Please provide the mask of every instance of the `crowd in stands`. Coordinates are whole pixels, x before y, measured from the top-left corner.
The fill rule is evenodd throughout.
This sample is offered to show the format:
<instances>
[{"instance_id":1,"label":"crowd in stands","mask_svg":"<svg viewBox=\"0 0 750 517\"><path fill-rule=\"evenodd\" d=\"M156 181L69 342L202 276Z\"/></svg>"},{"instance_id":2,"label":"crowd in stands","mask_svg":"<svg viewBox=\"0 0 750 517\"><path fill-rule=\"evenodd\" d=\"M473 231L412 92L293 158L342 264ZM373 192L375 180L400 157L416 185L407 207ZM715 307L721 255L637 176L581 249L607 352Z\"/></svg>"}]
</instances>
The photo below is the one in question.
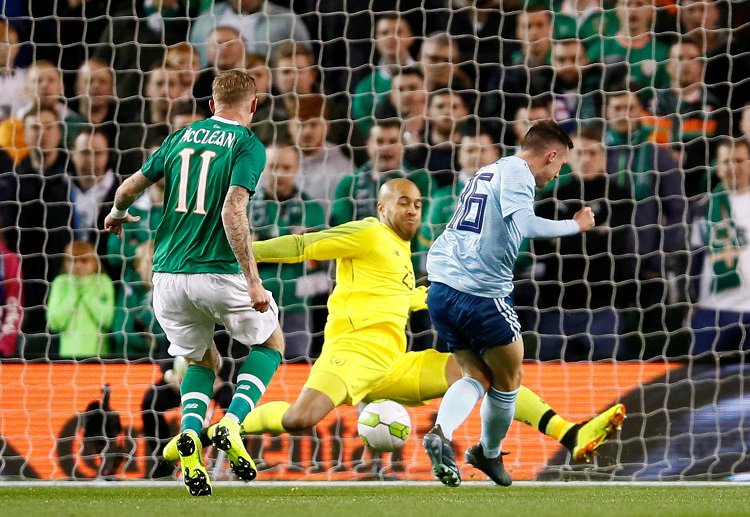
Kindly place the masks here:
<instances>
[{"instance_id":1,"label":"crowd in stands","mask_svg":"<svg viewBox=\"0 0 750 517\"><path fill-rule=\"evenodd\" d=\"M538 193L537 215L554 219L570 218L582 205L593 208L598 226L588 234L526 243L518 266L515 302L525 325L528 359L577 360L713 357L750 350L750 36L750 7L741 2L687 0L401 0L398 11L377 11L377 2L139 0L32 2L6 1L0 25L0 355L7 358L154 360L165 357L166 341L150 306L152 238L161 218L164 185L154 184L130 209L141 221L126 228L121 239L101 231L117 188L171 132L211 115L208 105L213 77L222 71L243 67L255 78L260 103L251 128L267 147L267 165L250 204L253 239L315 231L376 214L376 196L381 183L396 177L410 178L424 195L423 226L413 243L415 273L425 283L424 260L430 245L450 221L463 185L483 166L514 153L531 122L552 117L576 142L560 178ZM325 320L325 301L333 283L330 264L309 262L295 265L261 265L260 274L280 306L289 362L315 358ZM410 322L411 347L441 347L423 314Z\"/></svg>"}]
</instances>

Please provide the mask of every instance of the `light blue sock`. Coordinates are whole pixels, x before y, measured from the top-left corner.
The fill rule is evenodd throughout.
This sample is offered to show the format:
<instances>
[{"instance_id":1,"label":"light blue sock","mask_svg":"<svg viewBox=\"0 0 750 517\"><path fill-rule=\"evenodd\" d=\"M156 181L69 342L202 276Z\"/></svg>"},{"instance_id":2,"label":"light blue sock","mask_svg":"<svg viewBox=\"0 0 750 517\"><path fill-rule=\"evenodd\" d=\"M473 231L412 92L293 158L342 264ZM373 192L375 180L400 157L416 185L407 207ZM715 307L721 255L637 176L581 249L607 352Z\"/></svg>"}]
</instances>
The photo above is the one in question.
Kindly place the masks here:
<instances>
[{"instance_id":1,"label":"light blue sock","mask_svg":"<svg viewBox=\"0 0 750 517\"><path fill-rule=\"evenodd\" d=\"M448 440L452 440L453 432L465 421L484 392L483 386L478 380L465 376L460 379L451 385L446 392L439 407L436 423L440 425L444 435Z\"/></svg>"},{"instance_id":2,"label":"light blue sock","mask_svg":"<svg viewBox=\"0 0 750 517\"><path fill-rule=\"evenodd\" d=\"M482 428L480 441L485 457L494 458L500 455L502 442L506 435L514 416L515 410L515 403L519 389L509 392L502 392L490 387L480 407L480 413L482 424Z\"/></svg>"}]
</instances>

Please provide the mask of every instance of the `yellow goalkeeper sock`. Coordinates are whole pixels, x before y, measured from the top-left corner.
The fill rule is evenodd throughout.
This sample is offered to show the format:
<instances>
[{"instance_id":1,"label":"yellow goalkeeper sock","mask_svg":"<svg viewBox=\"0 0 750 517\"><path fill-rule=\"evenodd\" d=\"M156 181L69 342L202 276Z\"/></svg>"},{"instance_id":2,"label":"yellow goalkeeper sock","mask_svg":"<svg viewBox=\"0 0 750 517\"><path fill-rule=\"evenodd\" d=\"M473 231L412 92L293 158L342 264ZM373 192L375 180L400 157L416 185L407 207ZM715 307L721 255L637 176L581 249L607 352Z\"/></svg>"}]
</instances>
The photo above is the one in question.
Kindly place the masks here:
<instances>
[{"instance_id":1,"label":"yellow goalkeeper sock","mask_svg":"<svg viewBox=\"0 0 750 517\"><path fill-rule=\"evenodd\" d=\"M516 402L515 420L519 421L536 428L541 432L561 442L567 433L575 424L561 417L545 402L535 393L524 386L521 386Z\"/></svg>"},{"instance_id":2,"label":"yellow goalkeeper sock","mask_svg":"<svg viewBox=\"0 0 750 517\"><path fill-rule=\"evenodd\" d=\"M265 433L276 434L287 432L282 423L283 417L287 410L291 407L290 403L282 401L275 401L261 405L250 412L242 422L242 434L261 434Z\"/></svg>"}]
</instances>

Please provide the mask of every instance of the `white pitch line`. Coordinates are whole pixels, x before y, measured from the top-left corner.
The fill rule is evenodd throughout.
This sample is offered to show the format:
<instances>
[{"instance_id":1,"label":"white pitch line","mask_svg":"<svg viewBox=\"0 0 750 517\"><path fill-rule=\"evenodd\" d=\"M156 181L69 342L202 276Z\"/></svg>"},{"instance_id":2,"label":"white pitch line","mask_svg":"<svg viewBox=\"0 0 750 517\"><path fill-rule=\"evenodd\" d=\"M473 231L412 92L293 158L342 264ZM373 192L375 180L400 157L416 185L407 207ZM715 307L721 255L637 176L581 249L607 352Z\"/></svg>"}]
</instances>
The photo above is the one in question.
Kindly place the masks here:
<instances>
[{"instance_id":1,"label":"white pitch line","mask_svg":"<svg viewBox=\"0 0 750 517\"><path fill-rule=\"evenodd\" d=\"M527 488L532 487L638 487L665 488L682 486L689 487L729 487L746 486L748 482L710 481L601 481L519 481L513 483L513 487ZM388 486L431 487L443 486L438 482L434 481L255 481L248 483L237 481L214 481L212 486L225 487L255 487L274 488L305 487L384 487ZM54 481L0 481L0 488L39 488L60 487L83 488L154 488L181 487L182 483L178 480L168 481L129 480L117 481L94 480L86 481L77 481L58 480ZM491 481L465 481L461 486L495 486Z\"/></svg>"}]
</instances>

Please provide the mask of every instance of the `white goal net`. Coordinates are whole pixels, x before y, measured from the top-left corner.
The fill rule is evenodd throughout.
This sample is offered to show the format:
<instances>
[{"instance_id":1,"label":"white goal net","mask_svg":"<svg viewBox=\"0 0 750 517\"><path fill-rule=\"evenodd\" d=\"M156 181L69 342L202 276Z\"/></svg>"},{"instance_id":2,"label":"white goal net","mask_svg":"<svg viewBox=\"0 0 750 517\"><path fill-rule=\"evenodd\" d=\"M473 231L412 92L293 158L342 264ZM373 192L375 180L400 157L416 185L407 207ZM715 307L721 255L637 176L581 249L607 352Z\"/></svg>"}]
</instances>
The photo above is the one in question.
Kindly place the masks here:
<instances>
[{"instance_id":1,"label":"white goal net","mask_svg":"<svg viewBox=\"0 0 750 517\"><path fill-rule=\"evenodd\" d=\"M672 480L741 478L750 468L746 441L745 360L750 340L750 3L736 0L406 0L393 1L233 0L21 0L3 2L0 26L0 479L154 478L175 472L159 458L165 444L179 429L181 366L168 357L166 338L151 308L151 261L155 231L162 217L163 186L153 185L130 209L142 218L118 239L101 230L117 189L172 132L208 116L212 79L221 71L242 67L254 77L260 102L251 127L267 148L267 165L249 205L254 239L311 232L375 215L378 186L394 176L412 178L424 196L422 227L411 244L417 285L427 285L425 261L428 248L450 221L462 187L481 167L515 153L532 122L552 118L571 136L574 146L558 178L536 192L537 216L567 220L584 205L593 208L597 228L585 234L523 243L512 298L520 318L526 351L524 383L569 421L582 422L620 401L628 407L624 429L600 448L593 463L577 464L565 446L536 429L545 423L514 424L504 446L514 479ZM410 409L412 433L401 451L381 456L366 449L357 434L357 408L341 406L308 432L278 437L252 436L247 441L263 479L432 479L420 439L434 423L438 400ZM260 275L278 303L287 343L286 357L262 401L295 400L322 348L327 298L335 282L332 263L309 261L299 264L261 264ZM209 416L215 422L229 405L237 371L248 350L217 327L216 342L223 359ZM446 352L424 311L412 313L407 329L408 349ZM459 454L479 435L478 409L455 436ZM218 455L217 478L229 476Z\"/></svg>"}]
</instances>

